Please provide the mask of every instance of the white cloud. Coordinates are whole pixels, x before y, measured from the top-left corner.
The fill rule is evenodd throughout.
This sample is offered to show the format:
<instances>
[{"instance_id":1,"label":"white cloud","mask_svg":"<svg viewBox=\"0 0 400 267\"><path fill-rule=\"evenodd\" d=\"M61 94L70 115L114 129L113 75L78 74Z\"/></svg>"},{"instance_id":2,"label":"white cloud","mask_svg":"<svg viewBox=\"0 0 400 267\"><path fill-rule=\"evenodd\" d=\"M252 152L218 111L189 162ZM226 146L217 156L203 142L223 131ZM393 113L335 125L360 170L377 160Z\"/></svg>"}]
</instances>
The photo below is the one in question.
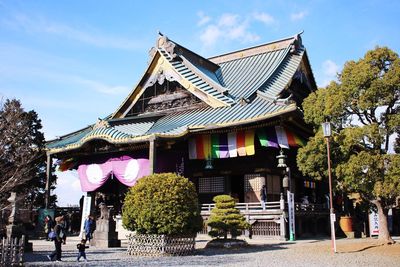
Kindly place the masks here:
<instances>
[{"instance_id":1,"label":"white cloud","mask_svg":"<svg viewBox=\"0 0 400 267\"><path fill-rule=\"evenodd\" d=\"M58 201L58 206L78 205L80 197L86 193L81 191L80 183L76 169L71 171L61 172L56 172L57 178L58 176L56 188L53 193L57 195Z\"/></svg>"},{"instance_id":2,"label":"white cloud","mask_svg":"<svg viewBox=\"0 0 400 267\"><path fill-rule=\"evenodd\" d=\"M222 14L218 22L218 25L221 27L233 27L237 25L238 23L238 15L232 14Z\"/></svg>"},{"instance_id":3,"label":"white cloud","mask_svg":"<svg viewBox=\"0 0 400 267\"><path fill-rule=\"evenodd\" d=\"M213 25L209 25L200 36L200 40L202 41L205 46L212 46L217 40L220 36L221 34L220 30L217 26Z\"/></svg>"},{"instance_id":4,"label":"white cloud","mask_svg":"<svg viewBox=\"0 0 400 267\"><path fill-rule=\"evenodd\" d=\"M324 87L328 85L332 80L337 80L337 75L340 71L340 69L338 65L334 62L332 60L328 59L329 60L325 60L322 64L322 74L321 83L318 85Z\"/></svg>"},{"instance_id":5,"label":"white cloud","mask_svg":"<svg viewBox=\"0 0 400 267\"><path fill-rule=\"evenodd\" d=\"M293 13L290 15L290 19L293 21L296 21L301 20L307 16L308 14L308 12L304 11L302 11L297 13Z\"/></svg>"},{"instance_id":6,"label":"white cloud","mask_svg":"<svg viewBox=\"0 0 400 267\"><path fill-rule=\"evenodd\" d=\"M13 17L8 19L4 19L0 22L4 25L7 25L10 29L21 30L31 34L43 34L54 35L95 46L100 47L121 49L128 50L133 50L142 49L143 45L139 42L132 40L109 35L97 32L97 30L80 25L72 26L47 20L47 19L41 16L30 16L23 14L18 14Z\"/></svg>"},{"instance_id":7,"label":"white cloud","mask_svg":"<svg viewBox=\"0 0 400 267\"><path fill-rule=\"evenodd\" d=\"M240 25L236 26L238 27L233 27L227 30L227 36L228 38L233 40L244 36L246 35L246 30L247 26L244 24Z\"/></svg>"},{"instance_id":8,"label":"white cloud","mask_svg":"<svg viewBox=\"0 0 400 267\"><path fill-rule=\"evenodd\" d=\"M87 79L82 78L77 76L73 76L69 77L71 81L81 85L85 86L90 89L97 92L109 95L125 95L130 92L130 87L126 86L116 85L108 85L98 81Z\"/></svg>"},{"instance_id":9,"label":"white cloud","mask_svg":"<svg viewBox=\"0 0 400 267\"><path fill-rule=\"evenodd\" d=\"M269 14L262 12L256 12L252 14L254 19L263 23L267 25L271 25L275 23L276 21L274 17Z\"/></svg>"},{"instance_id":10,"label":"white cloud","mask_svg":"<svg viewBox=\"0 0 400 267\"><path fill-rule=\"evenodd\" d=\"M322 65L323 71L325 75L330 76L336 76L339 71L339 67L336 63L331 60L327 59L329 60L324 61Z\"/></svg>"},{"instance_id":11,"label":"white cloud","mask_svg":"<svg viewBox=\"0 0 400 267\"><path fill-rule=\"evenodd\" d=\"M239 15L235 14L225 13L220 16L216 24L209 24L205 27L200 35L200 39L205 47L210 47L214 45L219 41L238 41L242 43L247 43L256 41L260 38L257 34L253 33L249 30L250 24L248 19L242 19Z\"/></svg>"},{"instance_id":12,"label":"white cloud","mask_svg":"<svg viewBox=\"0 0 400 267\"><path fill-rule=\"evenodd\" d=\"M253 42L259 40L259 36L250 32L247 31L247 26L246 24L242 24L237 27L230 29L227 35L228 38L233 40L237 39L241 39L243 43L244 42Z\"/></svg>"},{"instance_id":13,"label":"white cloud","mask_svg":"<svg viewBox=\"0 0 400 267\"><path fill-rule=\"evenodd\" d=\"M199 11L197 14L198 18L199 16L199 21L197 23L198 26L201 26L207 24L211 19L212 18L208 16L206 15L205 15L203 11Z\"/></svg>"}]
</instances>

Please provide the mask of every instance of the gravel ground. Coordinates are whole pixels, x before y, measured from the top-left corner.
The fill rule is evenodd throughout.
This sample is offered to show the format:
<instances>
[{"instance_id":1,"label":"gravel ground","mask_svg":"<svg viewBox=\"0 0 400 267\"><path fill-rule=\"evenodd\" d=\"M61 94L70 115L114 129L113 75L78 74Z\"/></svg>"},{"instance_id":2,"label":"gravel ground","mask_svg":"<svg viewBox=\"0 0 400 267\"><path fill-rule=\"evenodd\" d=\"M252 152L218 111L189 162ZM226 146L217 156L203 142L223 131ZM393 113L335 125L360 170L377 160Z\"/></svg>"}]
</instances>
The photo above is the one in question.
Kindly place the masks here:
<instances>
[{"instance_id":1,"label":"gravel ground","mask_svg":"<svg viewBox=\"0 0 400 267\"><path fill-rule=\"evenodd\" d=\"M196 255L180 257L131 257L125 254L127 244L123 242L121 248L115 248L99 249L91 247L86 251L89 262L76 262L77 251L75 246L79 241L77 237L68 237L66 245L63 246L63 255L61 263L50 262L46 257L53 249L53 242L41 240L32 240L34 252L25 254L25 266L200 266L274 266L355 266L359 267L370 266L400 266L400 238L396 238L397 244L389 246L375 246L375 240L369 238L365 239L337 239L337 253L333 255L330 250L331 244L330 239L306 240L300 240L295 242L267 240L247 240L251 246L238 249L204 249L205 244L211 239L205 236L200 236L196 242Z\"/></svg>"}]
</instances>

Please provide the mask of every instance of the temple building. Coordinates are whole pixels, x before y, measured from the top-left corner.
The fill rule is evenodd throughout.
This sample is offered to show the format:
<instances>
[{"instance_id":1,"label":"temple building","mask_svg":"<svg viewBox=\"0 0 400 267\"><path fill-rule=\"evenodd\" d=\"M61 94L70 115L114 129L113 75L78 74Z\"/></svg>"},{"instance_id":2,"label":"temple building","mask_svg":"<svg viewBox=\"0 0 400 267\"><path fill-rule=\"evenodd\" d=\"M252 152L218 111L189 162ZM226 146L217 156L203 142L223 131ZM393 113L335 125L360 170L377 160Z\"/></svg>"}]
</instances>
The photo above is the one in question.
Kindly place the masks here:
<instances>
[{"instance_id":1,"label":"temple building","mask_svg":"<svg viewBox=\"0 0 400 267\"><path fill-rule=\"evenodd\" d=\"M131 92L114 113L82 129L47 142L48 163L57 158L60 170L77 169L83 191L91 195L93 200L101 197L119 213L125 193L141 177L152 173L175 172L189 178L196 186L205 220L209 214L213 197L220 194L229 194L237 200L239 207L251 223L253 235L288 236L288 228L284 226L287 215L286 191L294 192L296 235L300 236L304 233L329 232L325 228L319 229L321 224L329 227L325 194L328 189L325 184L309 180L298 171L296 164L297 149L304 144L312 134L312 128L304 123L301 104L304 98L317 89L307 54L300 33L291 37L209 58L203 57L160 34L154 47L150 50L148 65ZM260 203L260 192L264 184L267 189L267 205L264 211Z\"/></svg>"}]
</instances>

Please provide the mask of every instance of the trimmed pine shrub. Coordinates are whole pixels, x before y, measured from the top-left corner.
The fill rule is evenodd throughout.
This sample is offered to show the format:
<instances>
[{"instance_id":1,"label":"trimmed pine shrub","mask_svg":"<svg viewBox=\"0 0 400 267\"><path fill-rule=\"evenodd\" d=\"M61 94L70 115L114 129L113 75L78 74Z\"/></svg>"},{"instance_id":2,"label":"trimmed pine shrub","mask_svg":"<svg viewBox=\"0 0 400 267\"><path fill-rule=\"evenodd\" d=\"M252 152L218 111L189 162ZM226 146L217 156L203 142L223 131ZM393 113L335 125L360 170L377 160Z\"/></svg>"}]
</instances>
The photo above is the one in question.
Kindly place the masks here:
<instances>
[{"instance_id":1,"label":"trimmed pine shrub","mask_svg":"<svg viewBox=\"0 0 400 267\"><path fill-rule=\"evenodd\" d=\"M127 193L124 201L122 217L123 224L126 229L142 234L188 235L193 235L202 229L202 217L201 219L196 190L194 184L184 177L171 173L161 173L147 176L140 179Z\"/></svg>"},{"instance_id":2,"label":"trimmed pine shrub","mask_svg":"<svg viewBox=\"0 0 400 267\"><path fill-rule=\"evenodd\" d=\"M240 235L242 230L247 229L251 226L246 222L245 217L241 214L239 210L235 208L235 200L231 196L227 195L219 195L212 198L215 203L215 208L212 209L210 217L207 221L207 225L211 227L209 234L210 236L219 238L220 237L224 237L226 240L229 232L233 239Z\"/></svg>"}]
</instances>

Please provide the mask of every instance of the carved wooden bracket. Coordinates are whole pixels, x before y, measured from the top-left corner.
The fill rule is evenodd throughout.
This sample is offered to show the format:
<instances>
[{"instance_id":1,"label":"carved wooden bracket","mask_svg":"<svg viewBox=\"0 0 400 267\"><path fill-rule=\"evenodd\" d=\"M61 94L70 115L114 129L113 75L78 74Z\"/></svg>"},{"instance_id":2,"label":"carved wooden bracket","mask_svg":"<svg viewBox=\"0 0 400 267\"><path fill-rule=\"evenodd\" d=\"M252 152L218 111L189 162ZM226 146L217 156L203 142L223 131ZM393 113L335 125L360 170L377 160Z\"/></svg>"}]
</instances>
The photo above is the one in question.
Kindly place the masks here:
<instances>
[{"instance_id":1,"label":"carved wooden bracket","mask_svg":"<svg viewBox=\"0 0 400 267\"><path fill-rule=\"evenodd\" d=\"M157 82L161 85L165 82L165 80L172 82L175 81L179 81L179 76L172 71L169 71L160 69L154 74L150 76L143 86L143 89L145 89L152 86Z\"/></svg>"},{"instance_id":2,"label":"carved wooden bracket","mask_svg":"<svg viewBox=\"0 0 400 267\"><path fill-rule=\"evenodd\" d=\"M178 55L175 52L176 44L175 44L169 40L166 36L160 36L157 41L157 48L162 48L173 58L174 58Z\"/></svg>"},{"instance_id":3,"label":"carved wooden bracket","mask_svg":"<svg viewBox=\"0 0 400 267\"><path fill-rule=\"evenodd\" d=\"M105 128L109 127L109 123L105 120L103 120L99 118L95 125L94 124L93 129L104 128Z\"/></svg>"}]
</instances>

